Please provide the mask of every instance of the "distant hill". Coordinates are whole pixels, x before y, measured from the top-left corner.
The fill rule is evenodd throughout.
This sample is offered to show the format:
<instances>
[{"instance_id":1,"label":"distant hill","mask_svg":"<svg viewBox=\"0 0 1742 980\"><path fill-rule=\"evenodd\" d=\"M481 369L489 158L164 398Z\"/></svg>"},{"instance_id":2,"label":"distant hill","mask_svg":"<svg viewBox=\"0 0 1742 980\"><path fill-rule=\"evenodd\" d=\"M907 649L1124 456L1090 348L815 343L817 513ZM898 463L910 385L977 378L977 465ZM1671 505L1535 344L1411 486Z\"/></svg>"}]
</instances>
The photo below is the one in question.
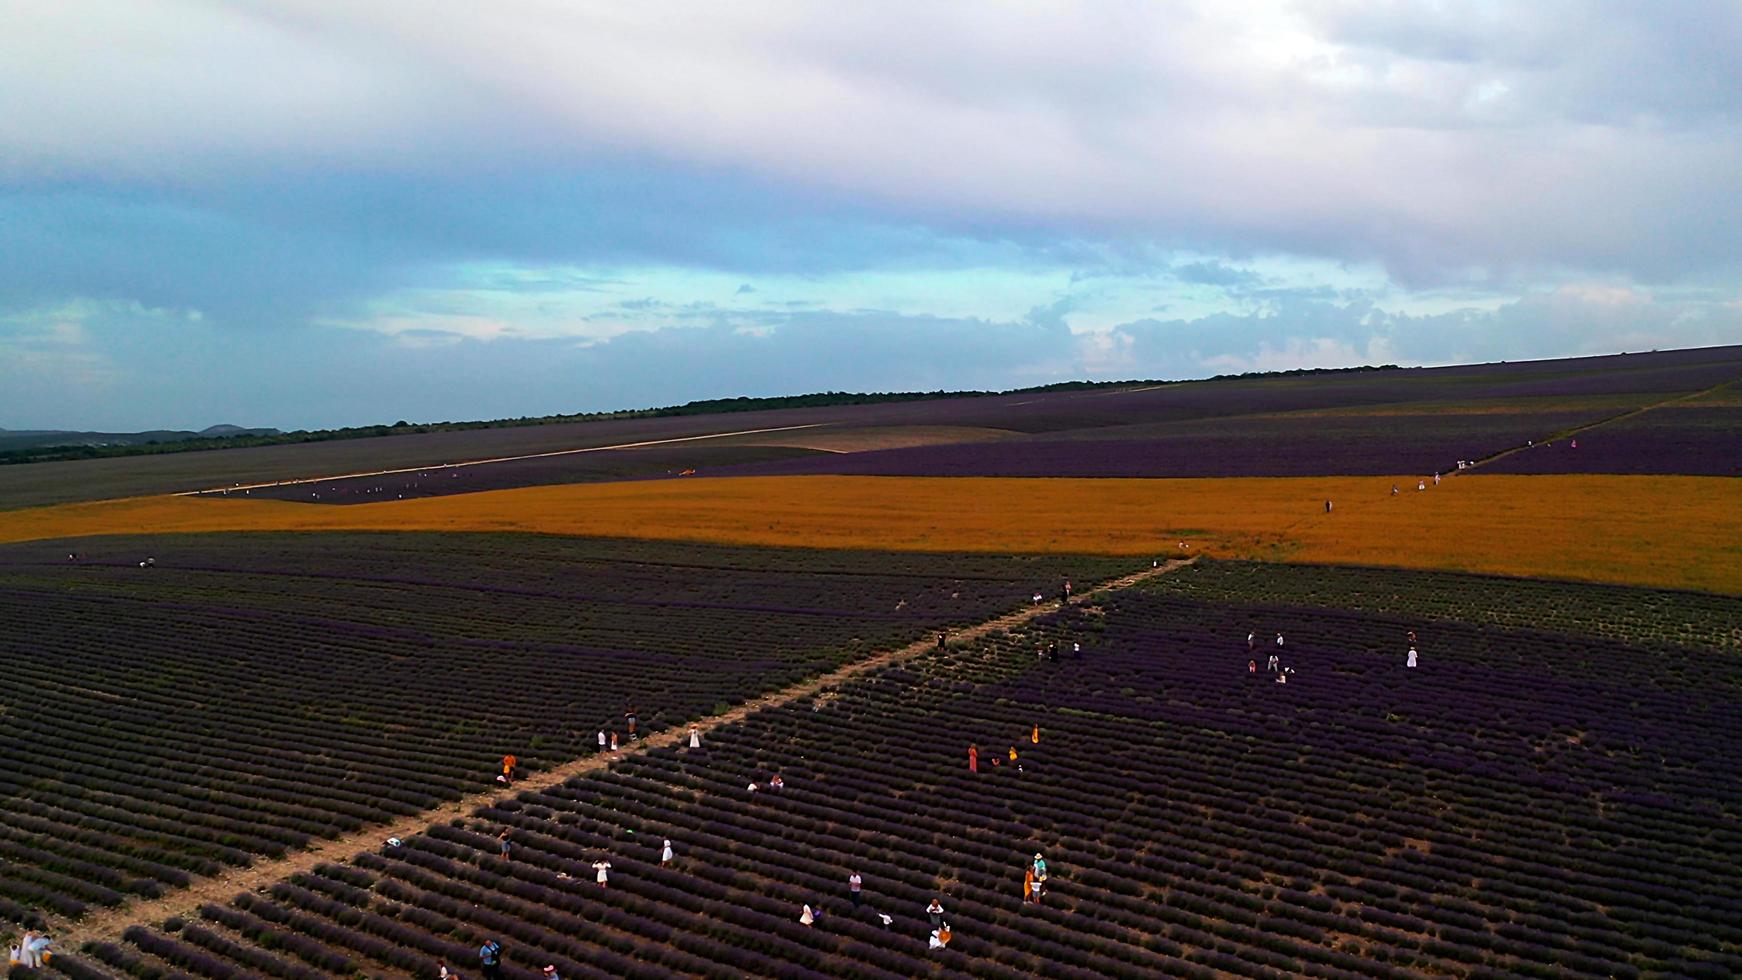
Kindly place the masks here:
<instances>
[{"instance_id":1,"label":"distant hill","mask_svg":"<svg viewBox=\"0 0 1742 980\"><path fill-rule=\"evenodd\" d=\"M107 432L60 430L11 430L0 427L0 453L13 453L58 455L51 450L72 450L99 455L124 448L240 437L268 437L280 434L279 429L260 427L252 428L220 423L198 431L180 430L152 430L137 432Z\"/></svg>"}]
</instances>

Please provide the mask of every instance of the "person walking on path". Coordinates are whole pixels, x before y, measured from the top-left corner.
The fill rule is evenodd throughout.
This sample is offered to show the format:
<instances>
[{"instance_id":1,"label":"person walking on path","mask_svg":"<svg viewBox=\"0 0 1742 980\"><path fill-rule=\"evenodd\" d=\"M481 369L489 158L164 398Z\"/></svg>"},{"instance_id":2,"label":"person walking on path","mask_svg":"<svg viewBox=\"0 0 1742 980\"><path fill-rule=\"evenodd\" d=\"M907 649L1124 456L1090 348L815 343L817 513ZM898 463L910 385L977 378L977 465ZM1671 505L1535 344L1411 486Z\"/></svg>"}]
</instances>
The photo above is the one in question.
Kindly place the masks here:
<instances>
[{"instance_id":1,"label":"person walking on path","mask_svg":"<svg viewBox=\"0 0 1742 980\"><path fill-rule=\"evenodd\" d=\"M1406 668L1416 668L1418 660L1418 653L1413 645L1408 650L1406 664Z\"/></svg>"},{"instance_id":2,"label":"person walking on path","mask_svg":"<svg viewBox=\"0 0 1742 980\"><path fill-rule=\"evenodd\" d=\"M692 724L689 728L689 748L694 749L699 749L701 745L700 731L697 725Z\"/></svg>"},{"instance_id":3,"label":"person walking on path","mask_svg":"<svg viewBox=\"0 0 1742 980\"><path fill-rule=\"evenodd\" d=\"M977 745L971 744L968 754L968 766L971 773L977 773L978 769L978 752Z\"/></svg>"},{"instance_id":4,"label":"person walking on path","mask_svg":"<svg viewBox=\"0 0 1742 980\"><path fill-rule=\"evenodd\" d=\"M601 729L597 734L598 751L601 755L607 751L608 743L608 739L605 730Z\"/></svg>"},{"instance_id":5,"label":"person walking on path","mask_svg":"<svg viewBox=\"0 0 1742 980\"><path fill-rule=\"evenodd\" d=\"M626 722L627 732L631 741L638 740L637 728L638 720L637 710L631 706L626 710L624 715Z\"/></svg>"},{"instance_id":6,"label":"person walking on path","mask_svg":"<svg viewBox=\"0 0 1742 980\"><path fill-rule=\"evenodd\" d=\"M1333 505L1332 501L1327 499L1324 504L1325 512L1327 514L1331 513L1333 509Z\"/></svg>"},{"instance_id":7,"label":"person walking on path","mask_svg":"<svg viewBox=\"0 0 1742 980\"><path fill-rule=\"evenodd\" d=\"M501 976L501 962L503 958L500 944L495 939L486 939L479 949L479 958L480 972L486 980L495 980Z\"/></svg>"},{"instance_id":8,"label":"person walking on path","mask_svg":"<svg viewBox=\"0 0 1742 980\"><path fill-rule=\"evenodd\" d=\"M853 907L858 908L861 904L862 897L861 893L862 885L862 879L860 874L856 870L849 875L848 881L850 896Z\"/></svg>"},{"instance_id":9,"label":"person walking on path","mask_svg":"<svg viewBox=\"0 0 1742 980\"><path fill-rule=\"evenodd\" d=\"M506 862L510 859L511 839L511 829L504 829L499 835L499 851L501 860Z\"/></svg>"},{"instance_id":10,"label":"person walking on path","mask_svg":"<svg viewBox=\"0 0 1742 980\"><path fill-rule=\"evenodd\" d=\"M502 773L499 781L506 783L511 783L514 779L517 762L517 758L512 754L506 754L502 759L501 767Z\"/></svg>"},{"instance_id":11,"label":"person walking on path","mask_svg":"<svg viewBox=\"0 0 1742 980\"><path fill-rule=\"evenodd\" d=\"M937 648L940 652L946 650L947 638L947 634L943 631L939 631L937 638Z\"/></svg>"},{"instance_id":12,"label":"person walking on path","mask_svg":"<svg viewBox=\"0 0 1742 980\"><path fill-rule=\"evenodd\" d=\"M674 861L674 851L672 843L670 839L663 839L662 850L660 861L662 866L668 866Z\"/></svg>"},{"instance_id":13,"label":"person walking on path","mask_svg":"<svg viewBox=\"0 0 1742 980\"><path fill-rule=\"evenodd\" d=\"M614 731L610 732L609 745L610 751L614 753L619 751L619 735Z\"/></svg>"},{"instance_id":14,"label":"person walking on path","mask_svg":"<svg viewBox=\"0 0 1742 980\"><path fill-rule=\"evenodd\" d=\"M926 910L932 927L935 930L942 926L944 910L939 899L934 898L928 906Z\"/></svg>"},{"instance_id":15,"label":"person walking on path","mask_svg":"<svg viewBox=\"0 0 1742 980\"><path fill-rule=\"evenodd\" d=\"M608 873L612 866L611 862L606 858L593 862L592 866L595 870L596 874L596 883L601 887L608 887Z\"/></svg>"}]
</instances>

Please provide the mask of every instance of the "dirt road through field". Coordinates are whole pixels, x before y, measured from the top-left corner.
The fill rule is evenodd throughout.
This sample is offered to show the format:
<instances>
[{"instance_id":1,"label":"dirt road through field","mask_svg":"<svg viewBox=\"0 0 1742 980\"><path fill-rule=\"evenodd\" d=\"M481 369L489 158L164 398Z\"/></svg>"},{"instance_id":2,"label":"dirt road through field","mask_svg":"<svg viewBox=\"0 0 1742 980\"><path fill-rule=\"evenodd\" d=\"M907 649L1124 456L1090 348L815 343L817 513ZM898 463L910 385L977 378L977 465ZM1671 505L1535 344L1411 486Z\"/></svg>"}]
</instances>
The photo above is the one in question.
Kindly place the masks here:
<instances>
[{"instance_id":1,"label":"dirt road through field","mask_svg":"<svg viewBox=\"0 0 1742 980\"><path fill-rule=\"evenodd\" d=\"M77 922L57 922L51 931L64 951L71 953L88 941L120 942L122 931L133 925L156 926L171 916L197 918L197 908L206 903L225 904L240 892L264 888L281 879L324 863L342 863L360 851L375 850L389 837L411 838L431 825L467 816L478 808L522 792L548 789L583 774L603 769L614 761L656 748L681 745L688 737L687 727L680 726L627 744L620 753L587 756L519 780L512 789L492 788L430 810L341 838L316 842L309 849L205 878L157 899L131 902L116 908L94 909ZM795 685L749 700L726 712L697 722L705 743L712 729L739 722L758 711L790 704L860 676L935 649L935 637L928 637L903 647L879 653ZM949 634L952 641L971 640L999 630L1015 627L1059 607L1050 599ZM1169 561L1098 585L1078 593L1078 600L1122 589L1193 564L1196 558Z\"/></svg>"},{"instance_id":2,"label":"dirt road through field","mask_svg":"<svg viewBox=\"0 0 1742 980\"><path fill-rule=\"evenodd\" d=\"M220 487L181 492L173 495L188 497L285 486L292 486L348 479L431 471L616 450L632 449L750 435L808 429L826 426L831 423L810 423L798 425L764 428L591 447L436 464L340 474Z\"/></svg>"}]
</instances>

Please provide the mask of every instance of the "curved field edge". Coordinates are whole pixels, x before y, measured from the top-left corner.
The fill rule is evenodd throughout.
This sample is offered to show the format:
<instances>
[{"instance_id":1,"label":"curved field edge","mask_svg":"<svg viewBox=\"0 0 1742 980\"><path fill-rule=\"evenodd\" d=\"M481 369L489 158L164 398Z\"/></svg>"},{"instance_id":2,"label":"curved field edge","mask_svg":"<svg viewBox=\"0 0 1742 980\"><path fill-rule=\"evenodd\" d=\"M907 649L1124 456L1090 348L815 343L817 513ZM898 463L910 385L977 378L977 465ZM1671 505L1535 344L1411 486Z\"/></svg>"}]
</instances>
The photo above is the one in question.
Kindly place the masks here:
<instances>
[{"instance_id":1,"label":"curved field edge","mask_svg":"<svg viewBox=\"0 0 1742 980\"><path fill-rule=\"evenodd\" d=\"M1469 572L1742 594L1742 482L1717 476L1498 476L1451 480L1425 491L1413 491L1415 477L1345 477L1170 479L775 477L538 487L330 509L270 501L216 501L153 497L0 513L0 542L139 532L352 530L509 531L749 545L923 551L1172 555L1183 541L1191 552L1225 558Z\"/></svg>"}]
</instances>

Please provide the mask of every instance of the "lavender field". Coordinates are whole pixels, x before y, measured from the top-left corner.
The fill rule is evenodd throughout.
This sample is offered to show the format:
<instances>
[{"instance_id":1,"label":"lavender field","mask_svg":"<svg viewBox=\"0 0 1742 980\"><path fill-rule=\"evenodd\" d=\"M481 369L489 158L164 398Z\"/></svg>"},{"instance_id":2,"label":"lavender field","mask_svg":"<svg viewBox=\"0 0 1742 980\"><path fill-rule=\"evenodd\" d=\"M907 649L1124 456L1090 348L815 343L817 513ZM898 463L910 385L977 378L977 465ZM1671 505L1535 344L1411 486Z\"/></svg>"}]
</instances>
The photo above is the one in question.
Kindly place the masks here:
<instances>
[{"instance_id":1,"label":"lavender field","mask_svg":"<svg viewBox=\"0 0 1742 980\"><path fill-rule=\"evenodd\" d=\"M1361 569L1317 580L1299 574L1266 592L1267 565L1206 566L899 667L713 733L703 748L658 750L547 791L514 795L411 840L202 908L197 920L130 929L123 943L91 946L66 971L180 969L199 975L424 972L437 960L467 965L486 936L503 944L510 977L533 977L548 963L567 977L770 975L1056 977L1731 976L1740 970L1742 764L1729 749L1742 727L1742 672L1733 658L1673 640L1687 599L1550 583L1531 586L1545 606L1644 609L1625 639L1494 623L1504 585L1477 577L1417 574L1390 582ZM1386 590L1391 599L1441 603L1433 616L1366 609ZM1023 876L1037 854L1049 870L1043 900L1026 901ZM945 949L928 948L934 899L953 937ZM1286 685L1263 665L1278 632ZM494 854L503 828L519 843L511 863ZM1423 655L1418 669L1403 666L1411 630ZM591 880L597 860L612 862L609 889Z\"/></svg>"},{"instance_id":2,"label":"lavender field","mask_svg":"<svg viewBox=\"0 0 1742 980\"><path fill-rule=\"evenodd\" d=\"M7 666L0 727L0 919L28 923L163 892L204 875L411 814L489 786L504 753L534 772L593 750L600 727L624 734L623 712L637 707L642 731L659 731L946 626L988 618L1071 575L1093 580L1126 566L1088 559L821 552L462 534L285 535L239 534L97 539L0 547L0 657Z\"/></svg>"}]
</instances>

